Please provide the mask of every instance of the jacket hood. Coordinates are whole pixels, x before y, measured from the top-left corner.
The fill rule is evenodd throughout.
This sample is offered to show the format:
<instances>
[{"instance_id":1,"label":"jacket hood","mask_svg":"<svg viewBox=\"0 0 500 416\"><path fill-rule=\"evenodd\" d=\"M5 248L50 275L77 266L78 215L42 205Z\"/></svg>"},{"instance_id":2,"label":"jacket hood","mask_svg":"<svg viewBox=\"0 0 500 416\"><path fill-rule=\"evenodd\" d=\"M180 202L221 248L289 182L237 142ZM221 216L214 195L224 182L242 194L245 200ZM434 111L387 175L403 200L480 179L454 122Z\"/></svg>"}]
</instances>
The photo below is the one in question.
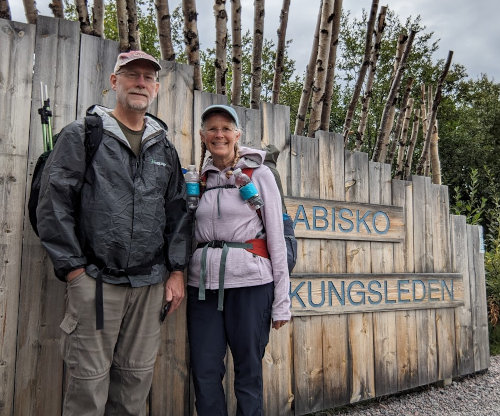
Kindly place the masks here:
<instances>
[{"instance_id":1,"label":"jacket hood","mask_svg":"<svg viewBox=\"0 0 500 416\"><path fill-rule=\"evenodd\" d=\"M239 146L240 159L236 165L236 167L243 169L246 168L257 168L263 164L266 156L266 150L260 150L243 146ZM210 155L206 160L203 166L201 174L211 170L218 170L213 164L213 160Z\"/></svg>"},{"instance_id":2,"label":"jacket hood","mask_svg":"<svg viewBox=\"0 0 500 416\"><path fill-rule=\"evenodd\" d=\"M103 128L128 143L123 134L117 122L110 114L114 110L112 109L98 105L93 105L87 109L87 114L95 114L101 117L103 121ZM143 139L159 132L168 130L167 125L162 121L156 117L148 113L145 114L146 127L143 135Z\"/></svg>"}]
</instances>

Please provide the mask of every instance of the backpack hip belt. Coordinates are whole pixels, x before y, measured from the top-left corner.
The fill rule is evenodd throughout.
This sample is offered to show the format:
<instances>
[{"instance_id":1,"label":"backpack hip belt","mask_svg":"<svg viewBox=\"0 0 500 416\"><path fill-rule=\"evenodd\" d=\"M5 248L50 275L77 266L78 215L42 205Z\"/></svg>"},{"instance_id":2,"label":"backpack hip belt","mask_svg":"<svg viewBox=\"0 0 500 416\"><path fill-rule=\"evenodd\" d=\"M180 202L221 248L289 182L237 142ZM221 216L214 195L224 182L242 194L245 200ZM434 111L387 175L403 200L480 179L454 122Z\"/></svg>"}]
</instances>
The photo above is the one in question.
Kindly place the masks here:
<instances>
[{"instance_id":1,"label":"backpack hip belt","mask_svg":"<svg viewBox=\"0 0 500 416\"><path fill-rule=\"evenodd\" d=\"M199 286L199 300L205 300L206 278L206 272L207 254L208 248L217 248L222 249L219 271L218 307L217 310L222 311L223 309L224 293L224 281L226 260L229 248L242 248L256 255L266 258L270 258L267 248L267 241L264 239L250 239L243 243L235 242L228 242L221 240L214 240L207 242L199 243L196 248L202 248L201 267Z\"/></svg>"}]
</instances>

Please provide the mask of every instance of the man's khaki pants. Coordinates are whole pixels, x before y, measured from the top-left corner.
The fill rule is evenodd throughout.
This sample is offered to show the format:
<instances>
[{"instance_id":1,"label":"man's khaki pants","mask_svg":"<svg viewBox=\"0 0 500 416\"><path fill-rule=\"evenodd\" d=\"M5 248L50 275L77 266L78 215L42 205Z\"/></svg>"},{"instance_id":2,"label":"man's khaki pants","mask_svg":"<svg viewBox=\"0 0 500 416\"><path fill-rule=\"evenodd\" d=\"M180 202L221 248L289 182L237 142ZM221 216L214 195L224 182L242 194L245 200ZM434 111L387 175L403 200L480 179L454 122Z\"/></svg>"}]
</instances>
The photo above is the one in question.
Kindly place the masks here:
<instances>
[{"instance_id":1,"label":"man's khaki pants","mask_svg":"<svg viewBox=\"0 0 500 416\"><path fill-rule=\"evenodd\" d=\"M66 314L60 326L62 330L62 351L69 377L63 407L63 416L132 415L145 415L145 404L151 386L154 366L160 339L160 314L163 298L163 284L134 288L103 283L104 329L96 331L95 300L95 279L83 273L67 284L66 295Z\"/></svg>"}]
</instances>

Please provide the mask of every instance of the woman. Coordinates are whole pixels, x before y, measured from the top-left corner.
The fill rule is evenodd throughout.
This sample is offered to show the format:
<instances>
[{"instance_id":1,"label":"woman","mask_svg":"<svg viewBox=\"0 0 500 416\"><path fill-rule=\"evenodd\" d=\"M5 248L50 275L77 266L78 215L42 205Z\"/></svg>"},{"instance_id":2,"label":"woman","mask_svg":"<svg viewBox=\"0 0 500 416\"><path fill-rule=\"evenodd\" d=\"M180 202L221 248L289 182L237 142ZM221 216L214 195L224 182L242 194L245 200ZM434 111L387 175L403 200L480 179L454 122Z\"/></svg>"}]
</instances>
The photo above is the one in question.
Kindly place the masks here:
<instances>
[{"instance_id":1,"label":"woman","mask_svg":"<svg viewBox=\"0 0 500 416\"><path fill-rule=\"evenodd\" d=\"M237 402L237 415L261 415L263 403L262 392L262 360L269 337L270 326L278 330L290 320L289 278L284 237L280 194L272 173L263 163L266 152L237 146L241 135L237 114L230 106L215 105L207 108L202 115L201 137L202 153L200 165L203 192L196 214L195 236L197 247L190 262L188 284L188 329L191 362L196 398L196 408L199 416L227 415L222 379L225 373L224 358L228 344L233 355L235 378L234 385ZM251 169L251 178L264 202L259 211L252 209L241 197L232 174L236 168ZM207 149L211 155L203 165Z\"/></svg>"}]
</instances>

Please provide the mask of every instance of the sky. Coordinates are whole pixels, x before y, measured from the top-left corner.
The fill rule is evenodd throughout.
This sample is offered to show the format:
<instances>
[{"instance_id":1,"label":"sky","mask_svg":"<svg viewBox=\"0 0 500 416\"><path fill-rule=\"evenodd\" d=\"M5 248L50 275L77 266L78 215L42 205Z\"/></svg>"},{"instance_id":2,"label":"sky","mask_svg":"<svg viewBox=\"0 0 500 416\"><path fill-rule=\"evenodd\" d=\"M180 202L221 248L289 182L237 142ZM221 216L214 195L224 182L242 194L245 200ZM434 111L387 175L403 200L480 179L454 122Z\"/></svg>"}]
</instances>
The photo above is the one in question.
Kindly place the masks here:
<instances>
[{"instance_id":1,"label":"sky","mask_svg":"<svg viewBox=\"0 0 500 416\"><path fill-rule=\"evenodd\" d=\"M439 40L439 48L434 56L435 60L441 59L446 60L449 50L454 51L453 62L464 65L470 77L475 80L483 74L500 83L500 0L387 0L379 2L379 6L386 5L399 16L403 22L410 16L414 17L420 15L427 32L434 32L434 40ZM294 39L288 55L296 61L296 71L303 74L309 58L320 0L291 0L287 32L287 39ZM213 0L197 0L199 37L202 49L215 46L214 31ZM282 0L266 0L265 5L265 37L276 41ZM350 10L352 17L361 17L362 9L369 10L371 6L371 0L343 0L343 10ZM243 31L253 30L253 0L242 0L242 21ZM9 0L13 20L25 22L24 10L21 0ZM40 14L52 16L48 5L51 0L36 0ZM182 0L168 0L171 12ZM226 9L230 15L230 0L226 0Z\"/></svg>"}]
</instances>

